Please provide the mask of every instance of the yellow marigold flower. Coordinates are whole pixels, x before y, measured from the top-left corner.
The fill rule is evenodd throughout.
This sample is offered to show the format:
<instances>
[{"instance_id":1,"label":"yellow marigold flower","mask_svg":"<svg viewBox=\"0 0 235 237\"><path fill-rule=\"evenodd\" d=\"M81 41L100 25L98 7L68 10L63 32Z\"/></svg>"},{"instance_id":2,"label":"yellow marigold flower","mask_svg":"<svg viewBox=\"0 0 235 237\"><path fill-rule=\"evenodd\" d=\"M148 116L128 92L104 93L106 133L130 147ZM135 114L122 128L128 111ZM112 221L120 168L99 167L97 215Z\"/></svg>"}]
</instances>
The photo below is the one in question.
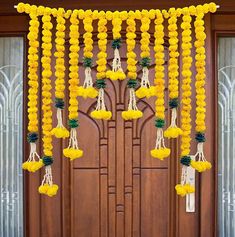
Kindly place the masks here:
<instances>
[{"instance_id":1,"label":"yellow marigold flower","mask_svg":"<svg viewBox=\"0 0 235 237\"><path fill-rule=\"evenodd\" d=\"M152 157L157 158L161 160L163 160L170 155L171 150L168 148L161 147L161 148L151 150L151 152L150 152Z\"/></svg>"}]
</instances>

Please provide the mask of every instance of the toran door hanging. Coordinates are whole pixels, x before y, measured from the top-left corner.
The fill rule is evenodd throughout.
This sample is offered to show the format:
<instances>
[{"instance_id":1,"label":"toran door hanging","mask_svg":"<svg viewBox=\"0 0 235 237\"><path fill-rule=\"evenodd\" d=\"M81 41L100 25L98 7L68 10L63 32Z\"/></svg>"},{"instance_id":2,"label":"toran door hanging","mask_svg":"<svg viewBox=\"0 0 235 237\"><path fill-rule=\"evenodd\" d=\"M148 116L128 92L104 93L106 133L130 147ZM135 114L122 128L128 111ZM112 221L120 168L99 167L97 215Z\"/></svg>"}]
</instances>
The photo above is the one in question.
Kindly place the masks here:
<instances>
[{"instance_id":1,"label":"toran door hanging","mask_svg":"<svg viewBox=\"0 0 235 237\"><path fill-rule=\"evenodd\" d=\"M205 70L206 61L205 42L206 36L204 22L204 14L216 12L217 7L215 3L166 10L118 11L67 10L19 3L16 10L20 13L26 13L30 16L28 39L29 44L28 53L28 134L27 138L30 145L30 154L28 160L22 164L23 169L34 172L45 166L45 174L38 192L50 196L56 195L58 187L53 181L52 174L53 154L52 137L61 138L68 138L68 145L63 151L64 156L72 160L82 157L83 152L79 147L77 139L78 115L78 97L97 99L97 104L95 110L91 112L90 116L95 119L109 120L113 114L107 109L104 98L104 92L107 79L116 80L128 79L127 85L129 89L129 101L128 108L121 113L124 120L131 120L141 118L144 114L137 108L136 97L141 98L155 96L156 100L155 104L156 112L155 124L157 136L156 141L156 147L150 151L152 157L162 160L168 157L171 151L165 145L165 138L172 139L181 137L181 153L180 162L182 166L181 180L175 187L177 194L183 197L187 194L195 192L195 187L190 185L186 168L190 166L199 172L203 172L211 168L211 163L206 160L203 150L206 129L205 122L206 111L205 92L206 75ZM168 22L169 52L168 74L169 80L169 107L171 111L171 118L170 125L164 132L165 118L164 93L165 86L164 57L164 21ZM195 62L196 74L195 78L196 98L196 125L195 138L197 142L197 151L195 155L190 156L191 128L191 80L192 76L191 67ZM113 39L111 45L114 51L112 70L106 71L107 57L107 21L112 21ZM85 72L84 85L80 85L79 72L79 28L82 23L85 30L83 36L84 42L83 65ZM98 45L99 51L96 62L97 66L96 80L92 79L91 70L93 62L93 27L94 21L98 21ZM123 21L126 21L127 69L127 74L125 74L121 64L119 50L122 44L121 32ZM65 29L69 21L69 87L65 88ZM141 51L140 55L141 59L138 63L135 51L136 38L136 21L141 21ZM68 122L69 130L63 125L62 114L65 107L65 90L69 90ZM154 37L154 59L150 59L150 38L149 27L152 20L155 26ZM178 34L178 23L181 19L182 41L181 45L182 69L180 72L178 61L180 54ZM43 156L38 155L36 147L39 129L42 129ZM154 85L150 85L149 76L149 68L151 60L155 61L155 72ZM55 85L55 95L51 93L52 86L51 77L53 73L51 64L52 56L56 59L54 74L56 78ZM52 109L51 105L53 101L57 111L57 126L52 129ZM42 108L38 107L38 96L39 78L42 82ZM142 76L139 88L135 90L137 86L137 62L142 68ZM52 55L52 29L56 28L55 39L56 52ZM42 128L38 126L38 110L42 109ZM177 115L180 106L181 126L177 125ZM195 31L195 41L192 43L192 24ZM195 59L190 55L194 44L195 50ZM182 77L181 88L179 88L179 77L181 72ZM179 97L179 89L183 92L180 102ZM52 18L56 18L56 25L52 25ZM38 73L40 63L42 70L40 77ZM39 48L43 50L39 61Z\"/></svg>"}]
</instances>

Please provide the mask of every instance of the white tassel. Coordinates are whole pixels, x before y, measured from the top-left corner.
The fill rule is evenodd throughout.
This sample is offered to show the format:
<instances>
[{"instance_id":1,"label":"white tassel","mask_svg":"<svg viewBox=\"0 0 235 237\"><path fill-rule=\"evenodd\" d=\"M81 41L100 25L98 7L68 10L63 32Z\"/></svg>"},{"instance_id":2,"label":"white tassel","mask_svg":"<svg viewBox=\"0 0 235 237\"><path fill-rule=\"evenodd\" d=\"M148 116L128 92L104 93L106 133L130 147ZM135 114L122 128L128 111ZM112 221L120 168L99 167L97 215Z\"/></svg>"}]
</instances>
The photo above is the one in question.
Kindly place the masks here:
<instances>
[{"instance_id":1,"label":"white tassel","mask_svg":"<svg viewBox=\"0 0 235 237\"><path fill-rule=\"evenodd\" d=\"M195 158L195 160L200 161L206 161L204 154L203 147L204 143L202 142L200 143L198 143L197 146L197 152L194 157L195 157ZM196 159L197 158L198 156L198 159Z\"/></svg>"},{"instance_id":2,"label":"white tassel","mask_svg":"<svg viewBox=\"0 0 235 237\"><path fill-rule=\"evenodd\" d=\"M30 143L30 152L29 157L27 161L28 162L32 161L36 161L37 159L40 160L40 156L38 154L36 150L36 143Z\"/></svg>"},{"instance_id":3,"label":"white tassel","mask_svg":"<svg viewBox=\"0 0 235 237\"><path fill-rule=\"evenodd\" d=\"M157 133L156 144L155 149L166 148L164 140L163 131L163 129L161 128L157 128Z\"/></svg>"},{"instance_id":4,"label":"white tassel","mask_svg":"<svg viewBox=\"0 0 235 237\"><path fill-rule=\"evenodd\" d=\"M173 107L171 117L171 122L170 127L177 127L176 124L177 115L177 111L175 107L174 109Z\"/></svg>"},{"instance_id":5,"label":"white tassel","mask_svg":"<svg viewBox=\"0 0 235 237\"><path fill-rule=\"evenodd\" d=\"M112 64L112 71L116 72L117 71L122 71L123 73L123 70L121 66L121 60L119 51L116 47L114 50L114 56Z\"/></svg>"},{"instance_id":6,"label":"white tassel","mask_svg":"<svg viewBox=\"0 0 235 237\"><path fill-rule=\"evenodd\" d=\"M101 88L99 90L97 101L97 105L95 110L106 110L104 99L104 90L105 89Z\"/></svg>"},{"instance_id":7,"label":"white tassel","mask_svg":"<svg viewBox=\"0 0 235 237\"><path fill-rule=\"evenodd\" d=\"M68 148L79 149L78 147L77 134L76 128L71 128L69 142Z\"/></svg>"},{"instance_id":8,"label":"white tassel","mask_svg":"<svg viewBox=\"0 0 235 237\"><path fill-rule=\"evenodd\" d=\"M182 165L184 166L182 168L181 181L181 185L183 185L187 184L188 179L187 178L187 172L188 174L187 170L187 166Z\"/></svg>"},{"instance_id":9,"label":"white tassel","mask_svg":"<svg viewBox=\"0 0 235 237\"><path fill-rule=\"evenodd\" d=\"M140 85L142 86L140 87L148 88L150 87L149 76L149 69L147 67L143 67L142 72L143 72Z\"/></svg>"},{"instance_id":10,"label":"white tassel","mask_svg":"<svg viewBox=\"0 0 235 237\"><path fill-rule=\"evenodd\" d=\"M42 187L44 184L47 184L51 186L53 185L52 174L51 166L49 165L45 167L45 174L41 184Z\"/></svg>"},{"instance_id":11,"label":"white tassel","mask_svg":"<svg viewBox=\"0 0 235 237\"><path fill-rule=\"evenodd\" d=\"M128 110L138 110L136 103L136 101L135 92L133 88L130 88L130 95L128 107Z\"/></svg>"},{"instance_id":12,"label":"white tassel","mask_svg":"<svg viewBox=\"0 0 235 237\"><path fill-rule=\"evenodd\" d=\"M93 82L91 74L91 69L90 67L86 67L85 70L85 78L83 86L83 88L88 88L93 87Z\"/></svg>"}]
</instances>

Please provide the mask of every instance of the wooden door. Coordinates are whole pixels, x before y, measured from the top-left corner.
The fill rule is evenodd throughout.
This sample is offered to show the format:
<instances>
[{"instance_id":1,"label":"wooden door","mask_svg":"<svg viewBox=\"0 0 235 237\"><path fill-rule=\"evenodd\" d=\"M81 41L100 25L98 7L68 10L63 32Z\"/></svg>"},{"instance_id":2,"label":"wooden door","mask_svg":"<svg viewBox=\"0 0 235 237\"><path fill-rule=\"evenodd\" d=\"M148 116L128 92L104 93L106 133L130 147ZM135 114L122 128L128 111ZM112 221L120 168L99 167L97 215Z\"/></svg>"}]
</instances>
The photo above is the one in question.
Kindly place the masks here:
<instances>
[{"instance_id":1,"label":"wooden door","mask_svg":"<svg viewBox=\"0 0 235 237\"><path fill-rule=\"evenodd\" d=\"M156 131L154 124L154 102L155 98L148 100L138 100L138 106L144 113L144 117L136 121L124 121L121 116L122 111L127 108L128 100L128 90L126 87L126 81L112 81L108 80L105 98L107 108L112 111L113 116L110 121L98 121L91 118L89 114L94 108L96 101L88 99L86 100L80 99L79 107L80 113L79 142L80 146L84 151L84 157L71 163L70 183L71 187L71 236L92 237L103 237L110 236L114 237L131 236L157 236L162 237L167 235L169 227L169 192L170 188L169 173L169 160L162 162L156 159L151 158L150 151L155 145ZM111 67L113 51L109 45L108 50L109 60L108 58L109 67ZM123 65L125 68L125 54L126 48L124 44L121 51ZM150 75L152 82L153 80L154 72L152 67ZM96 66L93 69L95 79ZM137 76L141 77L141 68ZM83 69L81 68L81 75L83 75ZM137 45L139 49L139 41Z\"/></svg>"}]
</instances>

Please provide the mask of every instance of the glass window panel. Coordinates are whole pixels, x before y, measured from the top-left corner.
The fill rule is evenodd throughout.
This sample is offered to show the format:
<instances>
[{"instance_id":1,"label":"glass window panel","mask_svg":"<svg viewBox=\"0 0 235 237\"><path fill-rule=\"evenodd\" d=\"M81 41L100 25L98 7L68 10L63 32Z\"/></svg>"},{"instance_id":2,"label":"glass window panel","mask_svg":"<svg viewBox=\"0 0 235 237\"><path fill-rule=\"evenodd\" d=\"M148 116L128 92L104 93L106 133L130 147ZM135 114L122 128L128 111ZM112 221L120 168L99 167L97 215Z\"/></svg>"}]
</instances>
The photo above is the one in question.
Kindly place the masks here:
<instances>
[{"instance_id":1,"label":"glass window panel","mask_svg":"<svg viewBox=\"0 0 235 237\"><path fill-rule=\"evenodd\" d=\"M235 190L235 115L235 37L219 37L218 54L218 113L219 117L218 126L218 149L219 153L218 162L218 215L219 233L219 237L224 237L235 236Z\"/></svg>"},{"instance_id":2,"label":"glass window panel","mask_svg":"<svg viewBox=\"0 0 235 237\"><path fill-rule=\"evenodd\" d=\"M23 157L22 154L22 139L23 129L22 131L23 120L22 116L23 102L23 41L23 37L0 37L0 189L1 193L0 212L0 237L23 237L23 178L21 165Z\"/></svg>"}]
</instances>

